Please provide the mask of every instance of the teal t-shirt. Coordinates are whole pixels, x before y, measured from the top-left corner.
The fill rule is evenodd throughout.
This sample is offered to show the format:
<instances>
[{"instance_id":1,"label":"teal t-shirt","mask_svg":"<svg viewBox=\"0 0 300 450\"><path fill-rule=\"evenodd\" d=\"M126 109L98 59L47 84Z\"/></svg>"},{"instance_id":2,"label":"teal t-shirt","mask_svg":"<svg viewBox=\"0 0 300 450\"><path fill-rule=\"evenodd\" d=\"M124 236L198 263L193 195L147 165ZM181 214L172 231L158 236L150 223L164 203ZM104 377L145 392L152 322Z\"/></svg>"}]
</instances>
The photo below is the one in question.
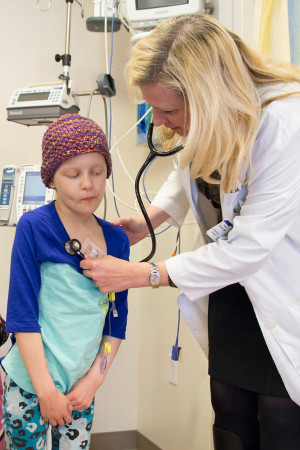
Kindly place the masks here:
<instances>
[{"instance_id":1,"label":"teal t-shirt","mask_svg":"<svg viewBox=\"0 0 300 450\"><path fill-rule=\"evenodd\" d=\"M106 294L101 293L96 285L94 286L92 280L86 277L69 264L46 262L41 264L41 288L39 294L39 324L48 368L57 389L64 393L68 392L74 383L85 375L90 368L99 350L105 319L108 309L109 301ZM32 383L23 362L16 343L1 363L5 370L15 383L28 392L35 393Z\"/></svg>"}]
</instances>

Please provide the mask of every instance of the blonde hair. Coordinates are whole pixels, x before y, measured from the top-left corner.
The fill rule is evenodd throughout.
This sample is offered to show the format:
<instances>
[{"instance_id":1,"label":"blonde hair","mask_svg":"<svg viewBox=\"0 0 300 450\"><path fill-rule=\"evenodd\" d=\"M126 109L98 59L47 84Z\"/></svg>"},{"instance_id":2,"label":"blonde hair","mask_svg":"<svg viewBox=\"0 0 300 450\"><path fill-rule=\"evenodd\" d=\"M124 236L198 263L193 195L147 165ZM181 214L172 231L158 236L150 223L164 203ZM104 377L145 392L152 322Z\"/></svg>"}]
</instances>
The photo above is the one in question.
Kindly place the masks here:
<instances>
[{"instance_id":1,"label":"blonde hair","mask_svg":"<svg viewBox=\"0 0 300 450\"><path fill-rule=\"evenodd\" d=\"M239 178L244 160L251 157L250 151L253 146L258 130L261 109L260 98L257 88L262 85L272 83L300 81L300 70L291 65L275 63L271 59L263 58L249 48L239 37L222 26L218 21L207 15L195 14L174 17L159 24L152 32L133 47L131 57L127 66L127 79L129 91L134 99L137 87L155 84L176 90L183 96L189 109L190 123L180 161L181 169L190 163L191 169L190 174L191 178L202 177L205 181L216 182L209 176L216 170L220 171L222 187L226 193L236 188ZM178 140L178 135L162 126L162 141L166 149L171 148Z\"/></svg>"}]
</instances>

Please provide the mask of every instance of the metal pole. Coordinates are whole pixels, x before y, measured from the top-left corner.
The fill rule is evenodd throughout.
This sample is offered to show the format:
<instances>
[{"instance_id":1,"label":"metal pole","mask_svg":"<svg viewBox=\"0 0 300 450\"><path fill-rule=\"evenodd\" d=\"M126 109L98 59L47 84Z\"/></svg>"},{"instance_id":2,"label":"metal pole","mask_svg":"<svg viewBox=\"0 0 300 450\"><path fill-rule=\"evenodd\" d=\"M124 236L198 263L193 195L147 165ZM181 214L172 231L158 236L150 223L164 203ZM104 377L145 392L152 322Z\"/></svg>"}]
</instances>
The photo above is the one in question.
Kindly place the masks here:
<instances>
[{"instance_id":1,"label":"metal pole","mask_svg":"<svg viewBox=\"0 0 300 450\"><path fill-rule=\"evenodd\" d=\"M70 55L70 42L71 22L71 13L72 1L69 1L67 0L67 13L66 28L65 47L65 55ZM64 64L63 68L64 72L64 75L68 77L69 75L69 71L70 61L68 61L68 64Z\"/></svg>"}]
</instances>

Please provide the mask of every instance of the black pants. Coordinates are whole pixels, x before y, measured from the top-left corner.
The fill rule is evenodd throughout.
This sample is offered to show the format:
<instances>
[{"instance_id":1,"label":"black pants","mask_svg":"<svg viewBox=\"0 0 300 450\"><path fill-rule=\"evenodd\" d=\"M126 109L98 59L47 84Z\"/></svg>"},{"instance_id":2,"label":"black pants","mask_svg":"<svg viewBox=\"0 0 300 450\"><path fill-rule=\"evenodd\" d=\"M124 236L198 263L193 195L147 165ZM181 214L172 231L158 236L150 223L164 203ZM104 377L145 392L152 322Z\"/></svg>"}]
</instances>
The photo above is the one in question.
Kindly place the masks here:
<instances>
[{"instance_id":1,"label":"black pants","mask_svg":"<svg viewBox=\"0 0 300 450\"><path fill-rule=\"evenodd\" d=\"M215 414L215 426L224 430L232 432L239 436L244 446L245 450L300 450L300 407L289 398L283 397L277 397L261 394L234 386L215 379L211 377L211 398L212 404Z\"/></svg>"}]
</instances>

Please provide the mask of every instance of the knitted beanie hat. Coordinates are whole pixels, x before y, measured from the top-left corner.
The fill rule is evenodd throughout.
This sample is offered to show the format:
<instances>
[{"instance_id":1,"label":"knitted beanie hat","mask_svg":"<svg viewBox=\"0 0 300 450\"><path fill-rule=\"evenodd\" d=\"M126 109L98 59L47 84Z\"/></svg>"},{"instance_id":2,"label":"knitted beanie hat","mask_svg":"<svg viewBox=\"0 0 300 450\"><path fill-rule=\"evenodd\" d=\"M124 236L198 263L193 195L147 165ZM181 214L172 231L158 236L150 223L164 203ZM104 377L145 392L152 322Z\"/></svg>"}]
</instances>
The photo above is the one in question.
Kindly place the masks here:
<instances>
[{"instance_id":1,"label":"knitted beanie hat","mask_svg":"<svg viewBox=\"0 0 300 450\"><path fill-rule=\"evenodd\" d=\"M106 137L102 129L92 120L81 116L77 114L67 114L60 117L50 125L44 135L42 143L42 156L41 175L44 185L48 187L55 172L62 162L70 158L83 154L93 152L99 152L104 156L107 167L107 179L111 175L112 163L107 141Z\"/></svg>"}]
</instances>

